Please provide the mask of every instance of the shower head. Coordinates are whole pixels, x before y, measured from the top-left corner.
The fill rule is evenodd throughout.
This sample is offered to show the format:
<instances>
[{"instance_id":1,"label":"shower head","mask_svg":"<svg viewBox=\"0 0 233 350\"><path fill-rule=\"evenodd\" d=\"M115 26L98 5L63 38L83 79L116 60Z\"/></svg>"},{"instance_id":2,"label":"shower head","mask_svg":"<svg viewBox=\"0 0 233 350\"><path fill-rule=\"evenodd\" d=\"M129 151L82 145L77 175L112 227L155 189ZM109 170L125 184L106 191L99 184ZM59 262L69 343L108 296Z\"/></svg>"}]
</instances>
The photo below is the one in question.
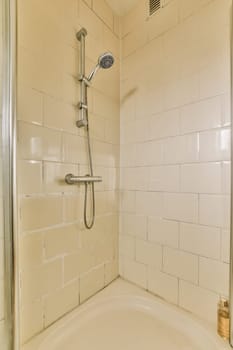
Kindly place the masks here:
<instances>
[{"instance_id":1,"label":"shower head","mask_svg":"<svg viewBox=\"0 0 233 350\"><path fill-rule=\"evenodd\" d=\"M113 64L114 62L114 58L112 54L113 53L107 52L100 56L98 60L98 64L101 68L106 69L110 68Z\"/></svg>"},{"instance_id":2,"label":"shower head","mask_svg":"<svg viewBox=\"0 0 233 350\"><path fill-rule=\"evenodd\" d=\"M88 78L88 81L91 82L91 81L94 77L100 68L105 69L111 68L114 63L114 58L112 53L111 52L107 52L99 56L97 65L95 67L90 74Z\"/></svg>"}]
</instances>

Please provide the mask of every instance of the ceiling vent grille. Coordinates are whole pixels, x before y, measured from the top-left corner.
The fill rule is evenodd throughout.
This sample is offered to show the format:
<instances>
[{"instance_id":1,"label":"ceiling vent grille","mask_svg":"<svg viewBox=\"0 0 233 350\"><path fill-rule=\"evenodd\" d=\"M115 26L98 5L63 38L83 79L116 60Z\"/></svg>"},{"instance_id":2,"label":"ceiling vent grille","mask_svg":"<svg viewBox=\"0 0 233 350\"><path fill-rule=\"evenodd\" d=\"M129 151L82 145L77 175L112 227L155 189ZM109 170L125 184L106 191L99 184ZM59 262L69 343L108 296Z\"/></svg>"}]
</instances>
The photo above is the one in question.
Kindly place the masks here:
<instances>
[{"instance_id":1,"label":"ceiling vent grille","mask_svg":"<svg viewBox=\"0 0 233 350\"><path fill-rule=\"evenodd\" d=\"M155 12L161 8L161 0L149 0L149 14L150 16L154 14Z\"/></svg>"}]
</instances>

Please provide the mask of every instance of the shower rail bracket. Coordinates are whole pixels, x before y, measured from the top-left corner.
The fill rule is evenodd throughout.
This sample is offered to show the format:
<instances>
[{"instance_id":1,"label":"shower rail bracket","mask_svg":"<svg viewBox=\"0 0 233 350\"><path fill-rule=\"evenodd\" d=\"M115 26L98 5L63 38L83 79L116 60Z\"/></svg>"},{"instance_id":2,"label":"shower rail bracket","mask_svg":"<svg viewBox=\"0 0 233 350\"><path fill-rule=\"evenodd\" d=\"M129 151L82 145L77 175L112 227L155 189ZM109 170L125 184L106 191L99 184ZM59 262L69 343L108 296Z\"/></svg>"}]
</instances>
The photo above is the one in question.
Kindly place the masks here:
<instances>
[{"instance_id":1,"label":"shower rail bracket","mask_svg":"<svg viewBox=\"0 0 233 350\"><path fill-rule=\"evenodd\" d=\"M90 87L91 86L91 82L89 81L87 77L86 78L83 74L79 74L78 77L78 81L80 82L84 82L86 86Z\"/></svg>"},{"instance_id":2,"label":"shower rail bracket","mask_svg":"<svg viewBox=\"0 0 233 350\"><path fill-rule=\"evenodd\" d=\"M88 175L82 176L75 176L72 174L67 174L65 177L65 182L70 185L75 184L79 184L83 183L88 184L98 182L102 182L102 177L98 176L92 176Z\"/></svg>"},{"instance_id":3,"label":"shower rail bracket","mask_svg":"<svg viewBox=\"0 0 233 350\"><path fill-rule=\"evenodd\" d=\"M82 110L83 109L88 110L88 108L87 104L80 102L78 104L78 108Z\"/></svg>"},{"instance_id":4,"label":"shower rail bracket","mask_svg":"<svg viewBox=\"0 0 233 350\"><path fill-rule=\"evenodd\" d=\"M81 41L81 39L87 35L87 30L84 28L83 28L77 32L76 35L77 40Z\"/></svg>"}]
</instances>

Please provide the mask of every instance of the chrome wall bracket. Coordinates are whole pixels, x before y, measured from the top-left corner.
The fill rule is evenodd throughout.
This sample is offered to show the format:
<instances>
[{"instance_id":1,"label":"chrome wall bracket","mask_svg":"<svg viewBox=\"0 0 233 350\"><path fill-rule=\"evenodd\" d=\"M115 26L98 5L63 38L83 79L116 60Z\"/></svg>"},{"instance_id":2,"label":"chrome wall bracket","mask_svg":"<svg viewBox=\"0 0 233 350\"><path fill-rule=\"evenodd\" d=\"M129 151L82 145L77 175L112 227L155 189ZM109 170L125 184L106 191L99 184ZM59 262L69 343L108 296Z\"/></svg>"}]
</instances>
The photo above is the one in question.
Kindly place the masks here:
<instances>
[{"instance_id":1,"label":"chrome wall bracket","mask_svg":"<svg viewBox=\"0 0 233 350\"><path fill-rule=\"evenodd\" d=\"M87 30L84 28L83 28L77 32L76 36L77 40L81 41L82 39L83 36L84 38L87 34Z\"/></svg>"}]
</instances>

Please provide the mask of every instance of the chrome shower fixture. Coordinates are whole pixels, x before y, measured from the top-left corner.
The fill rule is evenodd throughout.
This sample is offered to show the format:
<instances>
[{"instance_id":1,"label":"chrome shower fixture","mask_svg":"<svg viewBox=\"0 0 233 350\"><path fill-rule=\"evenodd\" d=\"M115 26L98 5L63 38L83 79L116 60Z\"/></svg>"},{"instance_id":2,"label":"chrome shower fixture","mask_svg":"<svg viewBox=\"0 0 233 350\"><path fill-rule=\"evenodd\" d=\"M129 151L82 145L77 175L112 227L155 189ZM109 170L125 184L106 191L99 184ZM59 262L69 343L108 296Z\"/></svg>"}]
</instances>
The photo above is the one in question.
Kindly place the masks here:
<instances>
[{"instance_id":1,"label":"chrome shower fixture","mask_svg":"<svg viewBox=\"0 0 233 350\"><path fill-rule=\"evenodd\" d=\"M94 77L100 68L104 69L108 69L111 68L114 63L114 58L111 52L106 52L99 57L98 62L97 64L88 77L88 82L91 82Z\"/></svg>"},{"instance_id":2,"label":"chrome shower fixture","mask_svg":"<svg viewBox=\"0 0 233 350\"><path fill-rule=\"evenodd\" d=\"M98 176L94 176L93 172L93 168L90 135L89 131L88 112L88 102L87 89L91 84L92 80L100 68L104 69L108 69L113 65L114 61L113 55L109 52L102 54L99 58L97 64L88 77L86 77L85 72L85 39L87 32L85 28L83 28L75 35L80 43L80 66L79 71L80 93L80 101L78 105L79 109L79 119L76 123L78 128L85 127L87 136L87 144L89 163L89 173L84 176L76 176L72 174L66 174L65 179L66 183L70 185L79 184L85 184L84 209L84 223L86 228L90 230L93 226L95 221L95 198L94 183L102 181L102 178ZM88 217L88 189L90 189L91 199L91 211L89 219Z\"/></svg>"},{"instance_id":3,"label":"chrome shower fixture","mask_svg":"<svg viewBox=\"0 0 233 350\"><path fill-rule=\"evenodd\" d=\"M76 123L77 127L88 127L88 112L87 93L87 89L91 84L92 79L93 79L100 68L105 69L111 68L114 63L114 58L112 52L107 52L99 56L97 64L91 72L87 78L85 71L85 38L87 35L87 31L84 27L75 35L80 43L80 57L79 80L81 85L80 92L80 101L78 105L80 113L79 119Z\"/></svg>"}]
</instances>

